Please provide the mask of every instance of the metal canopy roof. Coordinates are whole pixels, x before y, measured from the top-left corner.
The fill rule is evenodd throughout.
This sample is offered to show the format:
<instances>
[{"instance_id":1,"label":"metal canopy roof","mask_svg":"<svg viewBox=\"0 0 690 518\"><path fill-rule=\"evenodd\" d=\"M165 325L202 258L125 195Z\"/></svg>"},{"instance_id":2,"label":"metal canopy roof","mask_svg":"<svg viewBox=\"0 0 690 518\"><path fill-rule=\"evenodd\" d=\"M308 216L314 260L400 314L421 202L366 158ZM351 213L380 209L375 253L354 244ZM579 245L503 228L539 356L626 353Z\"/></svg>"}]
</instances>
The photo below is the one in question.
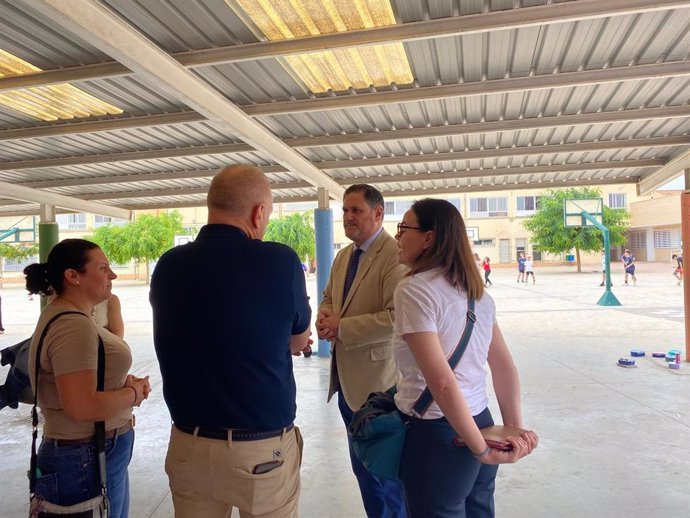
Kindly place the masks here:
<instances>
[{"instance_id":1,"label":"metal canopy roof","mask_svg":"<svg viewBox=\"0 0 690 518\"><path fill-rule=\"evenodd\" d=\"M0 216L36 214L47 196L60 195L87 201L93 212L204 205L207 186L217 169L233 162L256 163L269 175L277 202L316 200L319 186L338 198L347 184L373 182L388 196L545 187L636 183L642 195L678 175L690 162L690 1L584 0L561 2L530 0L392 0L398 25L282 41L258 41L255 34L223 0L6 0L0 3L0 47L44 71L0 78L0 92L67 82L125 111L122 115L44 122L0 104ZM314 94L287 67L284 56L366 44L402 41L415 79L414 84ZM54 197L55 206L69 207L64 198Z\"/></svg>"}]
</instances>

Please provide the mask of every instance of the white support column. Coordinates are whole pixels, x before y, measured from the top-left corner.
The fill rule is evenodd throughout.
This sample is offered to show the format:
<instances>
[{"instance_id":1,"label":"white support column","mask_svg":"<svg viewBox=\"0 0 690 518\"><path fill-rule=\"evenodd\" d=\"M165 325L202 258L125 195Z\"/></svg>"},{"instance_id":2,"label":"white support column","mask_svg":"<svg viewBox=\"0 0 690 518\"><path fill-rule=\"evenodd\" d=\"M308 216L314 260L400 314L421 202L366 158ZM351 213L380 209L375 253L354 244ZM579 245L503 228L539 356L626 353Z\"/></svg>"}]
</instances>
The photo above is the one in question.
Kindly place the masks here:
<instances>
[{"instance_id":1,"label":"white support column","mask_svg":"<svg viewBox=\"0 0 690 518\"><path fill-rule=\"evenodd\" d=\"M318 190L318 209L330 209L329 205L330 199L328 193L328 191L324 188L319 187Z\"/></svg>"},{"instance_id":2,"label":"white support column","mask_svg":"<svg viewBox=\"0 0 690 518\"><path fill-rule=\"evenodd\" d=\"M646 249L647 261L655 261L654 233L654 228L649 226L646 230Z\"/></svg>"},{"instance_id":3,"label":"white support column","mask_svg":"<svg viewBox=\"0 0 690 518\"><path fill-rule=\"evenodd\" d=\"M56 209L54 205L46 204L41 204L39 214L41 223L56 223Z\"/></svg>"}]
</instances>

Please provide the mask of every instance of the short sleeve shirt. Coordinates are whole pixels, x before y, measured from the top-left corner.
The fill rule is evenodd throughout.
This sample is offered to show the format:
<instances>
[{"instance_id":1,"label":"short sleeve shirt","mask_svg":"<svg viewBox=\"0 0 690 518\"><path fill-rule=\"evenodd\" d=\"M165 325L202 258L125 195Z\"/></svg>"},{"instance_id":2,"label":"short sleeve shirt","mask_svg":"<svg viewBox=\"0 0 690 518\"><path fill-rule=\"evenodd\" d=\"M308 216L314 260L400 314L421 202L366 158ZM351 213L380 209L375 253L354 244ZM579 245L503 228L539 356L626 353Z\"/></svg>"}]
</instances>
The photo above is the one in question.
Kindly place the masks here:
<instances>
[{"instance_id":1,"label":"short sleeve shirt","mask_svg":"<svg viewBox=\"0 0 690 518\"><path fill-rule=\"evenodd\" d=\"M624 264L626 270L630 269L634 267L633 261L634 263L635 259L634 255L628 255L630 256L622 255L622 260Z\"/></svg>"},{"instance_id":2,"label":"short sleeve shirt","mask_svg":"<svg viewBox=\"0 0 690 518\"><path fill-rule=\"evenodd\" d=\"M296 412L296 389L289 343L292 335L301 334L310 326L311 314L301 262L293 249L281 244L249 239L239 228L228 225L211 224L203 227L194 242L173 248L161 257L152 275L150 299L153 310L154 343L163 379L163 394L174 422L183 425L221 429L274 430L293 424Z\"/></svg>"},{"instance_id":3,"label":"short sleeve shirt","mask_svg":"<svg viewBox=\"0 0 690 518\"><path fill-rule=\"evenodd\" d=\"M92 436L94 432L94 423L75 421L66 415L57 390L56 379L61 375L90 370L97 371L98 349L98 335L103 339L105 351L105 374L104 387L106 391L119 389L123 387L132 362L131 351L126 342L106 329L96 325L94 321L86 315L71 314L60 317L52 323L45 337L41 354L38 394L38 402L45 421L42 431L46 437L62 439L76 439ZM41 314L31 343L29 367L32 385L35 379L34 364L39 338L49 320L58 314L67 311L75 311L73 307L53 302L45 307ZM131 407L106 421L106 430L123 426L132 416ZM92 389L96 390L95 381Z\"/></svg>"},{"instance_id":4,"label":"short sleeve shirt","mask_svg":"<svg viewBox=\"0 0 690 518\"><path fill-rule=\"evenodd\" d=\"M396 289L394 299L396 311L393 341L395 361L401 373L401 379L397 386L396 405L404 413L412 416L412 407L427 385L425 379L404 339L405 334L423 332L437 332L445 357L449 358L456 347L465 328L468 303L466 294L451 285L442 275L440 269L433 269L403 279ZM485 410L488 403L486 388L486 362L496 320L494 300L485 292L481 300L475 302L475 312L477 319L467 349L453 372L473 416ZM422 417L427 420L444 416L435 401Z\"/></svg>"}]
</instances>

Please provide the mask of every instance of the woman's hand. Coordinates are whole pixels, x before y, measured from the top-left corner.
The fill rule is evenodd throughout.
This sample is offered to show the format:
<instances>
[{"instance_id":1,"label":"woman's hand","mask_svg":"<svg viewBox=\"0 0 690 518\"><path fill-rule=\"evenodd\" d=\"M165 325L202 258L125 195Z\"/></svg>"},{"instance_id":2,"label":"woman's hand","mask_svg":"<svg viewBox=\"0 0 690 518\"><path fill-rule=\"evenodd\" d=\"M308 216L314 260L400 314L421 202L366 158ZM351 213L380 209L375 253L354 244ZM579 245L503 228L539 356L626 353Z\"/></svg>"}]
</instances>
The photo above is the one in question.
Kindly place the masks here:
<instances>
[{"instance_id":1,"label":"woman's hand","mask_svg":"<svg viewBox=\"0 0 690 518\"><path fill-rule=\"evenodd\" d=\"M132 375L128 375L124 386L133 389L135 393L135 398L131 406L140 406L143 400L147 399L151 389L148 375L142 379Z\"/></svg>"},{"instance_id":2,"label":"woman's hand","mask_svg":"<svg viewBox=\"0 0 690 518\"><path fill-rule=\"evenodd\" d=\"M510 437L506 439L512 446L512 451L505 451L491 448L487 454L477 459L484 464L501 464L514 463L532 452L538 446L538 437L533 431L527 431L522 433L519 437Z\"/></svg>"}]
</instances>

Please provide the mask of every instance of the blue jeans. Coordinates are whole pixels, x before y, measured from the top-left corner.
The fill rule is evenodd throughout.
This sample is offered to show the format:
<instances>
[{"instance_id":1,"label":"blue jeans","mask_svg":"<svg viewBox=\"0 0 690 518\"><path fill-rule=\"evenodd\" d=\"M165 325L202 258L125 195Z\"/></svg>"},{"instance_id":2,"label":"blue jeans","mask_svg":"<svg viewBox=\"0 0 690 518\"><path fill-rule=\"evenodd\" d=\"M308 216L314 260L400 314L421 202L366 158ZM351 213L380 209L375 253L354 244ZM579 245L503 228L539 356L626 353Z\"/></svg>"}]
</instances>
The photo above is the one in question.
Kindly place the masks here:
<instances>
[{"instance_id":1,"label":"blue jeans","mask_svg":"<svg viewBox=\"0 0 690 518\"><path fill-rule=\"evenodd\" d=\"M402 486L400 481L382 478L372 474L365 468L354 452L351 441L348 436L348 443L352 469L358 481L366 513L369 518L406 518L405 499ZM346 403L341 391L338 391L338 406L343 420L347 428L352 418L353 412Z\"/></svg>"},{"instance_id":2,"label":"blue jeans","mask_svg":"<svg viewBox=\"0 0 690 518\"><path fill-rule=\"evenodd\" d=\"M100 480L98 470L98 462L95 444L88 444L57 446L56 441L44 437L38 451L38 465L41 475L37 481L35 494L52 503L60 505L72 505L92 498L100 494ZM127 518L129 509L129 482L127 469L132 455L134 439L134 430L130 430L124 434L105 440L107 489L110 505L110 518Z\"/></svg>"},{"instance_id":3,"label":"blue jeans","mask_svg":"<svg viewBox=\"0 0 690 518\"><path fill-rule=\"evenodd\" d=\"M494 496L495 482L498 466L481 464L471 453L468 447L457 447L452 443L456 433L445 418L427 420L410 417L405 418L410 422L402 458L400 475L405 491L409 518L494 518ZM473 418L480 429L494 424L488 408Z\"/></svg>"}]
</instances>

